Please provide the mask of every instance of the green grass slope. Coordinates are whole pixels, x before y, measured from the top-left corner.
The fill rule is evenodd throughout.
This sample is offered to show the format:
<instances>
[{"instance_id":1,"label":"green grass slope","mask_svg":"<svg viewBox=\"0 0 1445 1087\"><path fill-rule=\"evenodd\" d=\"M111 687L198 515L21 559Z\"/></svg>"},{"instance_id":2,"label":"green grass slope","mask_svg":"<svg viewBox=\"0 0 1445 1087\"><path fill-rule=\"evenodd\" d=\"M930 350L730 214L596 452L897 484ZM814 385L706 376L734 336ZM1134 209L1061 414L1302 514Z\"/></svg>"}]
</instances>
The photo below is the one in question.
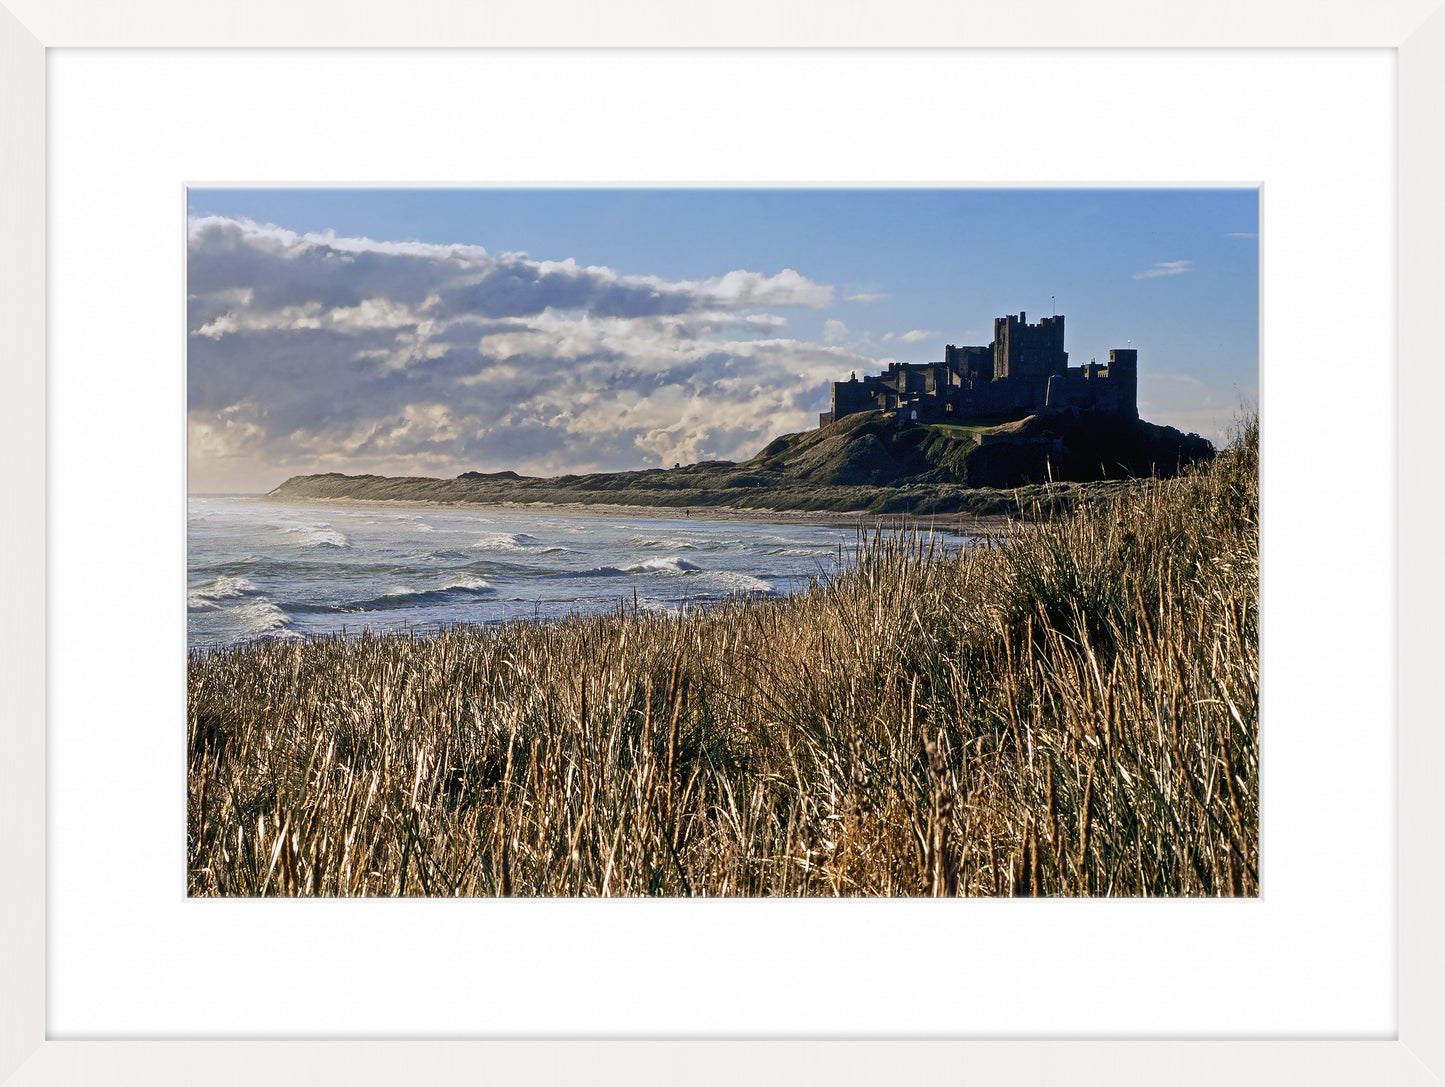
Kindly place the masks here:
<instances>
[{"instance_id":1,"label":"green grass slope","mask_svg":"<svg viewBox=\"0 0 1445 1087\"><path fill-rule=\"evenodd\" d=\"M269 494L278 499L351 499L454 503L598 503L671 507L726 506L738 508L916 513L1027 514L1041 504L1049 508L1071 507L1083 497L1137 478L1170 477L1186 464L1210 460L1215 450L1205 439L1140 421L1069 415L1038 415L993 427L908 424L883 411L857 414L812 431L778 437L747 462L712 461L671 469L535 478L509 472L467 472L453 479L330 474L292 477Z\"/></svg>"}]
</instances>

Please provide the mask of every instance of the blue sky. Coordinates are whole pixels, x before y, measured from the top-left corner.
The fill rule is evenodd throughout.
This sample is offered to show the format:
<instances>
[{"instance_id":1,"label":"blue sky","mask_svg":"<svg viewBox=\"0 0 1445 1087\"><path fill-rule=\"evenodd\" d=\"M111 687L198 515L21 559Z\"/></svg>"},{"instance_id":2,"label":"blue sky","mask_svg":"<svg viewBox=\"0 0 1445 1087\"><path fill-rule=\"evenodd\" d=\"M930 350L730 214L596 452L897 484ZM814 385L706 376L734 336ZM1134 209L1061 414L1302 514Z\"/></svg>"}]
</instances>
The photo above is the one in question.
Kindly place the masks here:
<instances>
[{"instance_id":1,"label":"blue sky","mask_svg":"<svg viewBox=\"0 0 1445 1087\"><path fill-rule=\"evenodd\" d=\"M430 474L509 468L534 474L635 468L712 458L745 459L780 432L804 429L828 406L828 382L900 362L941 360L944 344L988 344L996 315L1064 313L1070 362L1076 366L1128 344L1139 349L1141 416L1220 440L1240 402L1255 402L1258 384L1258 197L1256 189L1160 190L780 189L193 189L190 193L190 489L263 491L295 473L318 471Z\"/></svg>"}]
</instances>

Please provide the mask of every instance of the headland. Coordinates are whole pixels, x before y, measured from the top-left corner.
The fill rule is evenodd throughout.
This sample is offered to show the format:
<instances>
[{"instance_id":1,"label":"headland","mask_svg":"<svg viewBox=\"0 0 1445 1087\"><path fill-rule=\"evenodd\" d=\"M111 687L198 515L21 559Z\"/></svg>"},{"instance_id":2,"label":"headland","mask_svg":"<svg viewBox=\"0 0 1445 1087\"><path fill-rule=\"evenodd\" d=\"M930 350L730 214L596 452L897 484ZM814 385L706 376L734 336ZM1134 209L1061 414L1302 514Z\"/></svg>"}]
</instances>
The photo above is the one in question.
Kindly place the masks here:
<instances>
[{"instance_id":1,"label":"headland","mask_svg":"<svg viewBox=\"0 0 1445 1087\"><path fill-rule=\"evenodd\" d=\"M875 515L1023 517L1075 509L1147 479L1171 477L1187 464L1212 459L1215 449L1206 439L1135 419L1073 411L1034 414L1000 424L922 423L901 418L898 411L873 410L851 414L811 431L779 437L746 462L712 461L664 469L541 477L522 476L513 471L465 472L451 479L330 473L292 477L267 494L270 498L490 504L535 503L748 511L801 511Z\"/></svg>"}]
</instances>

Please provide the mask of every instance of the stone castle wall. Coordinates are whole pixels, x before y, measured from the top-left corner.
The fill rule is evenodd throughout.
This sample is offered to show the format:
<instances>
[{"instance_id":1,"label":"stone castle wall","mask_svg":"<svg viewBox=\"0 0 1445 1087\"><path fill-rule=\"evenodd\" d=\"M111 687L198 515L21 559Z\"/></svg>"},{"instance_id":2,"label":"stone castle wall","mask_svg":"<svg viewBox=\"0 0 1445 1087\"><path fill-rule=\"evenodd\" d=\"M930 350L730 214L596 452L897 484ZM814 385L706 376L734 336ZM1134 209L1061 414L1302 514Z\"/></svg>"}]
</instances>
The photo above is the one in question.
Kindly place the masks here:
<instances>
[{"instance_id":1,"label":"stone castle wall","mask_svg":"<svg viewBox=\"0 0 1445 1087\"><path fill-rule=\"evenodd\" d=\"M832 383L832 411L820 415L820 426L865 410L897 411L920 421L948 421L1072 410L1101 413L1137 419L1137 349L1112 349L1108 366L1091 363L1070 369L1064 349L1064 317L1056 314L1030 326L1023 313L995 319L995 339L989 347L946 347L942 363L911 364L891 363L886 373Z\"/></svg>"}]
</instances>

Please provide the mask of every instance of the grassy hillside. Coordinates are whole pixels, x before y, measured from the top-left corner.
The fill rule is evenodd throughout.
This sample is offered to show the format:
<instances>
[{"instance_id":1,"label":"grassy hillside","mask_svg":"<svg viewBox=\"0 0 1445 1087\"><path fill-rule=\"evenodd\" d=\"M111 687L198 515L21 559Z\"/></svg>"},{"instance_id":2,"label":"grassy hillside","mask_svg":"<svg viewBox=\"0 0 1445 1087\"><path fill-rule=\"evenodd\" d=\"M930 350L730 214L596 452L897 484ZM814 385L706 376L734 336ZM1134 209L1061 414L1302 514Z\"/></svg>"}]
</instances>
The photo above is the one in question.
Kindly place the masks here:
<instances>
[{"instance_id":1,"label":"grassy hillside","mask_svg":"<svg viewBox=\"0 0 1445 1087\"><path fill-rule=\"evenodd\" d=\"M293 477L270 493L277 498L332 498L495 503L513 502L600 503L671 507L728 506L735 508L929 513L1026 514L1038 507L1074 506L1086 493L1077 488L1047 485L1173 475L1183 464L1210 458L1214 448L1202 439L1143 422L1064 416L1038 416L992 428L907 425L882 412L853 415L817 430L779 437L746 463L715 461L671 469L540 478L522 477L513 472L465 473L453 479L328 475Z\"/></svg>"},{"instance_id":2,"label":"grassy hillside","mask_svg":"<svg viewBox=\"0 0 1445 1087\"><path fill-rule=\"evenodd\" d=\"M1258 895L1258 429L1250 422L1212 465L1116 494L1100 508L1017 532L1001 544L945 557L920 538L867 538L849 572L792 599L737 602L680 617L636 613L458 630L427 639L396 635L267 642L189 655L188 889L192 895ZM784 440L766 458L808 454Z\"/></svg>"}]
</instances>

